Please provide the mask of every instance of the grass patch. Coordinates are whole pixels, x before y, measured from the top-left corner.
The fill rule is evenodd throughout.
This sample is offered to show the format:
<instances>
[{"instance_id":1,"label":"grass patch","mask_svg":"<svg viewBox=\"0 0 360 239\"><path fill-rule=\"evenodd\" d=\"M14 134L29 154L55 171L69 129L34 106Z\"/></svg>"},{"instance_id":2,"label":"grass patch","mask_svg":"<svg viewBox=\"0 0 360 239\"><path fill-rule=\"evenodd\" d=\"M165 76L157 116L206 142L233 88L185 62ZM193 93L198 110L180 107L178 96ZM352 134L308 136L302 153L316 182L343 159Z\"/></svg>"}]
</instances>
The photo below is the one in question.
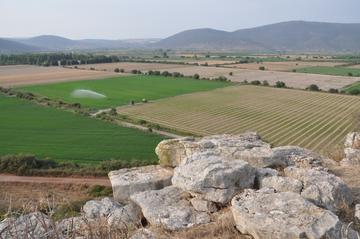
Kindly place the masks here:
<instances>
[{"instance_id":1,"label":"grass patch","mask_svg":"<svg viewBox=\"0 0 360 239\"><path fill-rule=\"evenodd\" d=\"M122 127L86 117L69 112L65 112L58 109L43 107L17 98L0 95L0 155L17 154L32 154L41 159L50 158L58 162L71 162L85 164L97 164L105 160L118 159L124 163L136 160L144 162L153 162L157 159L153 150L163 137L134 129Z\"/></svg>"},{"instance_id":2,"label":"grass patch","mask_svg":"<svg viewBox=\"0 0 360 239\"><path fill-rule=\"evenodd\" d=\"M129 104L130 101L141 102L143 99L152 100L184 94L199 91L205 91L227 86L231 84L227 82L209 81L196 80L187 78L178 78L157 76L134 75L136 76L125 76L100 80L93 80L70 82L22 87L18 89L28 92L30 92L58 100L63 100L69 103L79 103L83 106L94 108L106 108ZM106 96L107 97L102 99L86 98L74 98L72 95L72 91L83 89L93 91Z\"/></svg>"},{"instance_id":3,"label":"grass patch","mask_svg":"<svg viewBox=\"0 0 360 239\"><path fill-rule=\"evenodd\" d=\"M356 77L360 76L360 69L353 68L337 67L323 67L317 66L315 67L309 67L297 69L296 71L302 73L321 74L326 75L345 76L352 76Z\"/></svg>"},{"instance_id":4,"label":"grass patch","mask_svg":"<svg viewBox=\"0 0 360 239\"><path fill-rule=\"evenodd\" d=\"M344 89L345 92L349 94L350 94L357 90L358 91L360 92L360 82L357 82L345 88Z\"/></svg>"}]
</instances>

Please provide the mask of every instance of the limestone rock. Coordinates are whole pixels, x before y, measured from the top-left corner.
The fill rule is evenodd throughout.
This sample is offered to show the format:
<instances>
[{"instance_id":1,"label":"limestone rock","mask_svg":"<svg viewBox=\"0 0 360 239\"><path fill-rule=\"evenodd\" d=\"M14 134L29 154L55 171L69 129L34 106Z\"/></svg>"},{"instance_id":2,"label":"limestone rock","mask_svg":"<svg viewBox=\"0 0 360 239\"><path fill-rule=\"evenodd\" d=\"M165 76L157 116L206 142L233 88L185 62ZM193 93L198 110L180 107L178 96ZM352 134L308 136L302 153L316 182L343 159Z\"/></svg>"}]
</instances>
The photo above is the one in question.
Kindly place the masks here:
<instances>
[{"instance_id":1,"label":"limestone rock","mask_svg":"<svg viewBox=\"0 0 360 239\"><path fill-rule=\"evenodd\" d=\"M117 171L113 171L109 173L109 177L112 185L114 200L121 202L127 202L132 194L149 190L156 190L161 189L167 186L171 185L171 179L173 174L173 170L168 168L164 168L160 166L148 166L144 167L139 167L135 168L121 169Z\"/></svg>"},{"instance_id":2,"label":"limestone rock","mask_svg":"<svg viewBox=\"0 0 360 239\"><path fill-rule=\"evenodd\" d=\"M317 239L323 238L332 239L336 239L341 238L341 223L336 215L330 211L318 207L303 198L298 194L291 192L285 192L277 193L273 190L265 188L259 191L249 190L233 198L231 208L237 228L242 233L251 235L256 239L298 239L302 238Z\"/></svg>"},{"instance_id":3,"label":"limestone rock","mask_svg":"<svg viewBox=\"0 0 360 239\"><path fill-rule=\"evenodd\" d=\"M122 228L123 227L129 227L127 226L132 225L136 226L141 224L142 215L141 208L137 205L133 203L129 203L129 204L123 207L119 208L117 208L110 213L107 220L109 226L114 227Z\"/></svg>"},{"instance_id":4,"label":"limestone rock","mask_svg":"<svg viewBox=\"0 0 360 239\"><path fill-rule=\"evenodd\" d=\"M205 200L200 199L195 197L196 198L192 198L190 201L192 205L195 209L195 210L203 212L207 212L212 213L217 211L218 210L216 204L212 202Z\"/></svg>"},{"instance_id":5,"label":"limestone rock","mask_svg":"<svg viewBox=\"0 0 360 239\"><path fill-rule=\"evenodd\" d=\"M70 234L74 232L75 231L79 231L87 226L87 219L86 219L82 217L72 217L70 218L66 218L60 221L57 225L57 230L61 232L64 235Z\"/></svg>"},{"instance_id":6,"label":"limestone rock","mask_svg":"<svg viewBox=\"0 0 360 239\"><path fill-rule=\"evenodd\" d=\"M150 230L145 228L140 228L142 229L138 229L130 238L131 239L155 239L157 238L155 234L151 231Z\"/></svg>"},{"instance_id":7,"label":"limestone rock","mask_svg":"<svg viewBox=\"0 0 360 239\"><path fill-rule=\"evenodd\" d=\"M132 200L141 207L143 215L151 225L161 226L169 230L176 230L191 227L195 225L209 223L210 219L207 213L195 211L191 204L186 198L186 192L174 186L170 186L160 190L151 190L135 194L131 196Z\"/></svg>"},{"instance_id":8,"label":"limestone rock","mask_svg":"<svg viewBox=\"0 0 360 239\"><path fill-rule=\"evenodd\" d=\"M276 190L276 192L292 192L300 194L301 191L303 186L301 182L299 180L287 177L275 176L271 176L273 177L267 177L263 178L260 182L260 188L265 188L263 187L272 188Z\"/></svg>"},{"instance_id":9,"label":"limestone rock","mask_svg":"<svg viewBox=\"0 0 360 239\"><path fill-rule=\"evenodd\" d=\"M321 167L323 166L322 162L324 159L319 155L309 150L296 146L283 146L279 147L273 148L273 155L272 157L281 161L287 166L296 166L302 168L314 168Z\"/></svg>"},{"instance_id":10,"label":"limestone rock","mask_svg":"<svg viewBox=\"0 0 360 239\"><path fill-rule=\"evenodd\" d=\"M86 218L93 219L102 217L106 217L114 210L118 208L122 207L122 205L118 203L107 197L100 201L94 200L89 201L83 206L83 210Z\"/></svg>"},{"instance_id":11,"label":"limestone rock","mask_svg":"<svg viewBox=\"0 0 360 239\"><path fill-rule=\"evenodd\" d=\"M360 132L351 132L346 136L344 145L346 149L347 148L360 149Z\"/></svg>"},{"instance_id":12,"label":"limestone rock","mask_svg":"<svg viewBox=\"0 0 360 239\"><path fill-rule=\"evenodd\" d=\"M176 167L176 166L183 165L202 158L212 156L217 156L232 160L240 159L249 162L251 165L259 167L274 167L283 165L282 162L272 157L272 152L270 144L263 142L258 134L254 133L246 133L239 135L217 135L204 137L200 139L186 138L175 139L162 141L156 148L156 152L159 158L160 165Z\"/></svg>"},{"instance_id":13,"label":"limestone rock","mask_svg":"<svg viewBox=\"0 0 360 239\"><path fill-rule=\"evenodd\" d=\"M0 229L2 229L0 232L0 238L13 238L14 235L16 235L16 238L37 238L41 239L49 238L53 235L54 231L51 224L50 219L44 214L40 212L33 212L35 213L26 214L19 217L17 219L13 218L6 219L0 222Z\"/></svg>"},{"instance_id":14,"label":"limestone rock","mask_svg":"<svg viewBox=\"0 0 360 239\"><path fill-rule=\"evenodd\" d=\"M312 169L306 169L294 167L289 167L284 170L286 176L299 180L303 183L303 191L300 193L303 197L313 202L318 206L323 207L336 213L337 212L345 207L349 207L353 201L352 195L350 190L344 182L338 177L330 173L323 171Z\"/></svg>"},{"instance_id":15,"label":"limestone rock","mask_svg":"<svg viewBox=\"0 0 360 239\"><path fill-rule=\"evenodd\" d=\"M210 157L197 160L179 167L175 168L174 175L172 181L173 185L201 197L206 200L218 203L225 204L231 201L232 198L243 189L253 187L256 170L246 162L241 160L229 160L215 156Z\"/></svg>"},{"instance_id":16,"label":"limestone rock","mask_svg":"<svg viewBox=\"0 0 360 239\"><path fill-rule=\"evenodd\" d=\"M351 132L353 133L349 133L346 137L344 146L345 146L344 152L346 157L345 159L341 161L341 165L344 166L349 166L360 165L360 132Z\"/></svg>"},{"instance_id":17,"label":"limestone rock","mask_svg":"<svg viewBox=\"0 0 360 239\"><path fill-rule=\"evenodd\" d=\"M277 176L279 174L277 170L269 168L256 168L255 183L255 185L259 186L261 181L266 177Z\"/></svg>"}]
</instances>

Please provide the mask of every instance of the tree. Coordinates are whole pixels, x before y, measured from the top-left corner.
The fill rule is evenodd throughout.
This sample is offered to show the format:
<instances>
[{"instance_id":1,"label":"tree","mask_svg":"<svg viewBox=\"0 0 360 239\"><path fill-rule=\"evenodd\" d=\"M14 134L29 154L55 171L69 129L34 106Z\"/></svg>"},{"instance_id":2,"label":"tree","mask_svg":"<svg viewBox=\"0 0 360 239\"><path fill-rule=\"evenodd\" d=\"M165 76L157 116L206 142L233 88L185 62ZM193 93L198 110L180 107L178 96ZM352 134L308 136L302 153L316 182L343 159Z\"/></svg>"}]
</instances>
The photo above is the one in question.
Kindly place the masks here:
<instances>
[{"instance_id":1,"label":"tree","mask_svg":"<svg viewBox=\"0 0 360 239\"><path fill-rule=\"evenodd\" d=\"M315 84L311 84L311 85L307 87L307 90L312 91L320 91L319 87Z\"/></svg>"},{"instance_id":2,"label":"tree","mask_svg":"<svg viewBox=\"0 0 360 239\"><path fill-rule=\"evenodd\" d=\"M285 83L281 81L277 81L275 85L276 88L285 88L286 86L286 84Z\"/></svg>"},{"instance_id":3,"label":"tree","mask_svg":"<svg viewBox=\"0 0 360 239\"><path fill-rule=\"evenodd\" d=\"M119 73L120 71L120 69L119 68L115 68L114 71L114 72Z\"/></svg>"},{"instance_id":4,"label":"tree","mask_svg":"<svg viewBox=\"0 0 360 239\"><path fill-rule=\"evenodd\" d=\"M230 71L229 76L233 76L233 72L231 72Z\"/></svg>"},{"instance_id":5,"label":"tree","mask_svg":"<svg viewBox=\"0 0 360 239\"><path fill-rule=\"evenodd\" d=\"M261 82L259 80L256 80L249 82L253 85L261 85Z\"/></svg>"},{"instance_id":6,"label":"tree","mask_svg":"<svg viewBox=\"0 0 360 239\"><path fill-rule=\"evenodd\" d=\"M123 73L126 71L124 69L120 69L120 72Z\"/></svg>"},{"instance_id":7,"label":"tree","mask_svg":"<svg viewBox=\"0 0 360 239\"><path fill-rule=\"evenodd\" d=\"M330 88L329 91L329 93L339 93L338 89Z\"/></svg>"},{"instance_id":8,"label":"tree","mask_svg":"<svg viewBox=\"0 0 360 239\"><path fill-rule=\"evenodd\" d=\"M200 75L196 73L197 74L194 74L193 78L195 79L199 79L200 77Z\"/></svg>"},{"instance_id":9,"label":"tree","mask_svg":"<svg viewBox=\"0 0 360 239\"><path fill-rule=\"evenodd\" d=\"M260 66L259 69L259 70L263 70L264 72L265 68L264 66Z\"/></svg>"}]
</instances>

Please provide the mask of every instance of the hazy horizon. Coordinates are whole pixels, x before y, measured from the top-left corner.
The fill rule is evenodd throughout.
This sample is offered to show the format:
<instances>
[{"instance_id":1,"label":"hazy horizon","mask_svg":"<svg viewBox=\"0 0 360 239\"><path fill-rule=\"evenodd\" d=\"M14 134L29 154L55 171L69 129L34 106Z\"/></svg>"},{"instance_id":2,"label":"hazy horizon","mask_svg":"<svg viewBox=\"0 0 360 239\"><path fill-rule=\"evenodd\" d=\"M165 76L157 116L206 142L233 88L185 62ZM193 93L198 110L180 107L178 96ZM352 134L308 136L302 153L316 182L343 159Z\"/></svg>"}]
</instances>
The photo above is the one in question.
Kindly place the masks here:
<instances>
[{"instance_id":1,"label":"hazy horizon","mask_svg":"<svg viewBox=\"0 0 360 239\"><path fill-rule=\"evenodd\" d=\"M7 38L31 37L41 35L56 35L73 39L130 39L153 38L164 38L185 30L200 28L211 28L220 30L231 31L287 21L301 20L306 21L348 23L360 23L360 16L357 10L360 6L360 0L335 0L330 2L325 0L307 0L299 1L277 0L268 1L262 0L225 0L220 2L215 0L198 0L194 2L190 0L175 0L171 1L161 0L154 0L146 2L142 0L105 0L100 3L95 0L78 0L74 2L69 0L55 1L36 0L32 1L20 0L11 1L2 0L0 13L0 21L4 23L0 29L0 37Z\"/></svg>"}]
</instances>

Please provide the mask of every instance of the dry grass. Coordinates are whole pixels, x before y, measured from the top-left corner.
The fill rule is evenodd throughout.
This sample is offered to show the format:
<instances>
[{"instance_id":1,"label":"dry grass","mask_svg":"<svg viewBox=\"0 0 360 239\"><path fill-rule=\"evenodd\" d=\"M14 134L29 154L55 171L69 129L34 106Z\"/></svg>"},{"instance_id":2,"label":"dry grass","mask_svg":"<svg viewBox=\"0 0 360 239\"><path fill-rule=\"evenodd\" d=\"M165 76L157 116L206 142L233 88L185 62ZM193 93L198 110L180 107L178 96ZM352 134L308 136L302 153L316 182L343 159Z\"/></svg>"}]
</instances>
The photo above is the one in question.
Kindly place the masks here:
<instances>
[{"instance_id":1,"label":"dry grass","mask_svg":"<svg viewBox=\"0 0 360 239\"><path fill-rule=\"evenodd\" d=\"M209 224L204 225L196 226L192 228L175 232L171 232L162 230L158 228L156 229L150 229L158 235L160 239L170 238L177 239L196 239L200 238L207 239L251 239L252 237L247 235L243 235L236 229L234 220L231 212L229 209L225 209L214 215L213 222Z\"/></svg>"},{"instance_id":2,"label":"dry grass","mask_svg":"<svg viewBox=\"0 0 360 239\"><path fill-rule=\"evenodd\" d=\"M25 85L38 84L59 82L68 81L82 80L87 79L99 79L108 77L116 75L116 73L112 72L93 71L87 70L78 70L66 68L58 67L45 67L22 65L18 65L14 66L0 66L0 86L12 86Z\"/></svg>"}]
</instances>

